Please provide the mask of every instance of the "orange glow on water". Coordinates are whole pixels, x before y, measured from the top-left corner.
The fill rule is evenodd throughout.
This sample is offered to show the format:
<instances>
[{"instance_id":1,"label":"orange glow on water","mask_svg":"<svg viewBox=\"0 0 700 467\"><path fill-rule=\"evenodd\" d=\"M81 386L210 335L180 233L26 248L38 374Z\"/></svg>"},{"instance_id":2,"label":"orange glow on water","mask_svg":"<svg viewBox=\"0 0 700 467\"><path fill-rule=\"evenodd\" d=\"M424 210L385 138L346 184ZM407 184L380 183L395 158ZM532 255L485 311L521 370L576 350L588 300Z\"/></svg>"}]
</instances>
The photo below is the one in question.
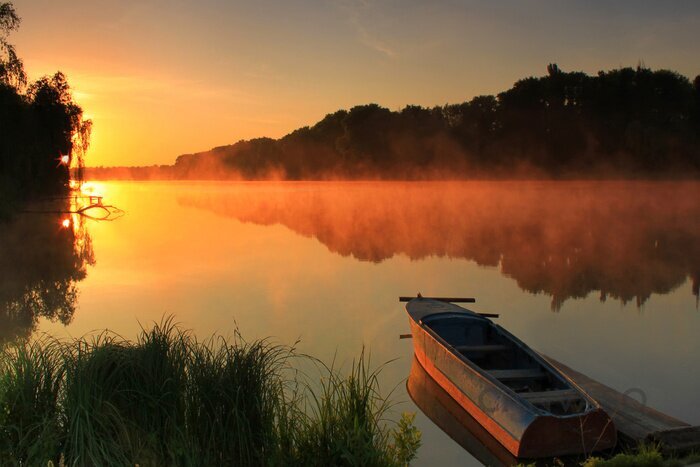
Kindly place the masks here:
<instances>
[{"instance_id":1,"label":"orange glow on water","mask_svg":"<svg viewBox=\"0 0 700 467\"><path fill-rule=\"evenodd\" d=\"M82 194L86 196L104 196L105 192L105 188L103 184L98 183L94 182L84 182L80 188Z\"/></svg>"}]
</instances>

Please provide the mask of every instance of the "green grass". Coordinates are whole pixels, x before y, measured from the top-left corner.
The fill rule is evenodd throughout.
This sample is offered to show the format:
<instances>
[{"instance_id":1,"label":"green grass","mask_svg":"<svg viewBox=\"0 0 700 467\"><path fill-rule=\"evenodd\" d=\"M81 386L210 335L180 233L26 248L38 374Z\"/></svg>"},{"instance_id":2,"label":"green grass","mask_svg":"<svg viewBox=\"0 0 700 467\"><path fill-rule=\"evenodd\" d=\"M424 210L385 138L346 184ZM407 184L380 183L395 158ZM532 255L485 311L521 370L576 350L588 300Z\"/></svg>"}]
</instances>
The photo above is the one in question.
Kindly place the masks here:
<instances>
[{"instance_id":1,"label":"green grass","mask_svg":"<svg viewBox=\"0 0 700 467\"><path fill-rule=\"evenodd\" d=\"M386 423L385 416L390 408L389 401L380 394L378 376L381 369L371 370L363 352L353 364L349 375L341 376L331 368L321 364L321 383L319 389L308 391L310 405L303 416L292 417L303 422L300 428L295 431L296 457L293 462L298 465L405 465L413 459L420 444L420 434L413 424L413 415L404 414L395 430L385 430Z\"/></svg>"},{"instance_id":2,"label":"green grass","mask_svg":"<svg viewBox=\"0 0 700 467\"><path fill-rule=\"evenodd\" d=\"M290 348L263 341L246 342L239 334L230 339L216 337L202 342L167 320L141 333L135 343L106 332L90 339L59 342L54 340L24 341L5 348L0 359L0 458L16 465L97 465L377 465L405 465L415 456L421 437L408 414L395 423L386 420L390 403L379 393L378 370L371 370L363 353L348 374L320 365L321 388L299 377L292 364L298 357Z\"/></svg>"},{"instance_id":3,"label":"green grass","mask_svg":"<svg viewBox=\"0 0 700 467\"><path fill-rule=\"evenodd\" d=\"M35 464L50 457L61 447L59 402L64 375L60 346L50 341L36 341L3 349L0 359L0 459L23 459L29 464Z\"/></svg>"},{"instance_id":4,"label":"green grass","mask_svg":"<svg viewBox=\"0 0 700 467\"><path fill-rule=\"evenodd\" d=\"M583 467L678 467L692 464L700 462L700 454L691 454L684 457L664 457L661 452L658 446L646 444L640 446L633 451L624 453L620 453L608 459L604 459L596 457L590 458L583 463Z\"/></svg>"}]
</instances>

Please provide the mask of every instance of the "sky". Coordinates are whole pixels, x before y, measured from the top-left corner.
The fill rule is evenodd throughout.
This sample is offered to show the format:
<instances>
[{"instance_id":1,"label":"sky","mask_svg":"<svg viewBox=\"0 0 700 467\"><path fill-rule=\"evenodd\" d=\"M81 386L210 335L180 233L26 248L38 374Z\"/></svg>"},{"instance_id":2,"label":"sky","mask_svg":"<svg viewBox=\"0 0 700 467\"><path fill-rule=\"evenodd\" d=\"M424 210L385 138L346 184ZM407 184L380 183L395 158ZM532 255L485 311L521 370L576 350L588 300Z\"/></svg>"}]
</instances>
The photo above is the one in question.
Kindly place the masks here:
<instances>
[{"instance_id":1,"label":"sky","mask_svg":"<svg viewBox=\"0 0 700 467\"><path fill-rule=\"evenodd\" d=\"M179 154L195 152L253 137L280 137L297 128L312 124L338 109L374 102L396 111L410 104L431 106L462 102L478 95L499 93L523 77L545 75L547 63L557 63L563 71L591 72L641 64L654 69L672 69L692 79L700 73L700 1L694 0L433 0L254 0L187 0L13 0L23 23L9 38L24 61L30 80L60 70L67 74L75 99L94 122L92 144L86 160L89 166L171 164Z\"/></svg>"}]
</instances>

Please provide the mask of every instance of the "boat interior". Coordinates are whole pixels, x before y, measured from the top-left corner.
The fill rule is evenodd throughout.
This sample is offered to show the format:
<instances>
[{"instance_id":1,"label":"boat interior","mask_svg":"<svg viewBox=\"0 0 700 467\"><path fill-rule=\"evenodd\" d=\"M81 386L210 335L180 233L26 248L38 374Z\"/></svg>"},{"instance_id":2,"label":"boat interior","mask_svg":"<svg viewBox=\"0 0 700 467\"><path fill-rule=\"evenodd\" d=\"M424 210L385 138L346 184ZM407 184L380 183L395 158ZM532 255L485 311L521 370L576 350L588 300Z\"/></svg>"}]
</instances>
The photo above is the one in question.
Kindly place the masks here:
<instances>
[{"instance_id":1,"label":"boat interior","mask_svg":"<svg viewBox=\"0 0 700 467\"><path fill-rule=\"evenodd\" d=\"M442 313L426 317L422 320L423 324L447 344L453 348L456 353L494 378L522 398L541 410L556 415L572 415L579 414L587 410L588 404L585 398L563 378L552 371L519 342L513 340L491 321L475 316L453 313Z\"/></svg>"}]
</instances>

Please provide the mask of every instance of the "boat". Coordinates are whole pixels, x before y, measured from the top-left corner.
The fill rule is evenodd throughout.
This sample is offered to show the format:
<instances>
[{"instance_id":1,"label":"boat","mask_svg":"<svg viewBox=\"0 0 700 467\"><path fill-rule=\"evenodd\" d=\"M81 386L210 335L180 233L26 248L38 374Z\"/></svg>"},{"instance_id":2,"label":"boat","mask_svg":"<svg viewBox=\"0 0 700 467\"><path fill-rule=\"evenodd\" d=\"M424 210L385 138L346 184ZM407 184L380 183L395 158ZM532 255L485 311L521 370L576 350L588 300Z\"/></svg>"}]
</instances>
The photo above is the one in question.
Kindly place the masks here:
<instances>
[{"instance_id":1,"label":"boat","mask_svg":"<svg viewBox=\"0 0 700 467\"><path fill-rule=\"evenodd\" d=\"M449 302L419 296L410 300L406 305L416 359L429 375L492 436L516 458L539 458L600 451L615 447L617 440L617 433L612 419L593 398L524 343L487 317Z\"/></svg>"},{"instance_id":2,"label":"boat","mask_svg":"<svg viewBox=\"0 0 700 467\"><path fill-rule=\"evenodd\" d=\"M414 357L406 384L407 393L418 408L438 427L472 456L484 465L491 467L509 467L519 464L518 460L494 438L439 385L434 380Z\"/></svg>"}]
</instances>

